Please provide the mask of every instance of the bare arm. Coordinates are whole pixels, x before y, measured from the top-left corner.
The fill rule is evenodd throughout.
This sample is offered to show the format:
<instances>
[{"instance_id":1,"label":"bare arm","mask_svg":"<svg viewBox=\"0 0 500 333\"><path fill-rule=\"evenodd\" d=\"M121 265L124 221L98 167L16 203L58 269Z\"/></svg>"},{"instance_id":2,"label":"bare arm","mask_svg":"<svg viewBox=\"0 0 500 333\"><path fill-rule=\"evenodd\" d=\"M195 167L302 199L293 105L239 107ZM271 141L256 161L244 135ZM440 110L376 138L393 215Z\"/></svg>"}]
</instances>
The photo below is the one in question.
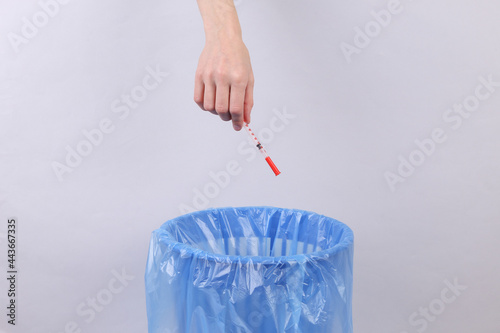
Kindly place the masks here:
<instances>
[{"instance_id":1,"label":"bare arm","mask_svg":"<svg viewBox=\"0 0 500 333\"><path fill-rule=\"evenodd\" d=\"M239 131L243 125L243 121L249 123L251 110L253 106L253 89L254 79L248 50L243 42L241 29L233 0L197 0L204 24L205 36L205 46L200 57L195 78L194 101L203 109L219 116L224 121L232 120L234 129Z\"/></svg>"}]
</instances>

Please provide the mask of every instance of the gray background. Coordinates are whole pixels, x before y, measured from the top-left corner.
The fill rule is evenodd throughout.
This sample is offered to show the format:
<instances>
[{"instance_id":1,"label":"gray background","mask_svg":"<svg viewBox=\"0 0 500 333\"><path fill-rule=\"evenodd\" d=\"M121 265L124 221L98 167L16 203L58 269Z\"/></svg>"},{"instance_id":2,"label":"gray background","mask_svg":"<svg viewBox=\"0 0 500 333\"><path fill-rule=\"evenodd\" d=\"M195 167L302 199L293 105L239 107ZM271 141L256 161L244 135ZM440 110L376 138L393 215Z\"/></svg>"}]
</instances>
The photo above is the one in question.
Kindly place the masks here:
<instances>
[{"instance_id":1,"label":"gray background","mask_svg":"<svg viewBox=\"0 0 500 333\"><path fill-rule=\"evenodd\" d=\"M74 322L82 332L146 332L146 316L143 278L150 232L184 211L183 207L202 207L266 205L305 209L331 216L348 224L355 232L354 328L357 333L448 332L500 333L499 242L500 156L500 87L455 129L443 117L449 109L474 94L482 76L500 83L500 3L486 0L401 0L401 10L349 63L340 48L342 42L354 44L355 29L374 21L371 11L387 9L388 1L354 1L240 0L236 2L246 42L251 54L256 83L252 126L283 173L276 178L260 156L252 157L245 132L235 133L230 125L199 109L192 100L195 68L204 42L202 23L195 0L143 1L74 1L59 5L59 12L45 22L38 1L0 1L0 173L1 267L4 272L6 219L14 215L19 221L18 240L19 288L17 330L8 327L2 310L0 332L62 332ZM81 131L94 129L107 117L115 127L74 170L59 181L53 169L53 162L64 163L68 145L74 149L85 138ZM148 66L170 73L124 120L111 110L113 101L141 84ZM392 190L385 178L385 172L398 173L399 158L423 157L414 141L428 139L435 128L441 128L447 138ZM89 310L87 300L108 294L116 272L125 272L129 279L92 317L77 312L77 308ZM16 51L8 37L22 34L23 17L31 20L38 14L43 26ZM238 163L237 173L216 189L209 172L220 173L230 163ZM208 187L212 197L204 202L194 194ZM6 304L6 280L0 279L2 307ZM295 116L283 122L276 117L276 111ZM467 287L453 293L449 283ZM419 311L430 309L427 319Z\"/></svg>"}]
</instances>

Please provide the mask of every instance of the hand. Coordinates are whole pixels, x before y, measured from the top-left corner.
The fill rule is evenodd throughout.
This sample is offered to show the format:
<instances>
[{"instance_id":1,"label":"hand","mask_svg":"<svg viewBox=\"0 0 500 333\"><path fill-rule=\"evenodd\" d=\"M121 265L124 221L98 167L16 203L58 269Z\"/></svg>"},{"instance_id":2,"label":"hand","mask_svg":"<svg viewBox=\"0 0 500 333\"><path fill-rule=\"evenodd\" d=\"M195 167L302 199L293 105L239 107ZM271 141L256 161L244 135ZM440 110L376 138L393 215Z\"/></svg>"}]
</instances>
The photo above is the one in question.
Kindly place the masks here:
<instances>
[{"instance_id":1,"label":"hand","mask_svg":"<svg viewBox=\"0 0 500 333\"><path fill-rule=\"evenodd\" d=\"M199 60L195 78L194 101L204 110L220 116L222 120L227 121L232 120L233 128L237 131L241 130L244 121L250 124L250 115L253 105L253 94L254 80L249 53L240 36L227 36L219 32L216 37L208 38Z\"/></svg>"}]
</instances>

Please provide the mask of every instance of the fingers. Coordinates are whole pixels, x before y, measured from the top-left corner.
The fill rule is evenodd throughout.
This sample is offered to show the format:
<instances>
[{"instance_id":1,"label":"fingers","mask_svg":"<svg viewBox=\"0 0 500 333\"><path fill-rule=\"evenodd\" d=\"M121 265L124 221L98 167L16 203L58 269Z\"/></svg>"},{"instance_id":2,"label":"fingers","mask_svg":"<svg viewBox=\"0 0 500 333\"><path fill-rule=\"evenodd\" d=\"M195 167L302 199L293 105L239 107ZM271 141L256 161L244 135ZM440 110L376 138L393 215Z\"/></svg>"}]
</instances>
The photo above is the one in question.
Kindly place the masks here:
<instances>
[{"instance_id":1,"label":"fingers","mask_svg":"<svg viewBox=\"0 0 500 333\"><path fill-rule=\"evenodd\" d=\"M204 91L203 108L204 110L209 111L215 114L216 114L215 110L216 88L215 84L212 82L205 82L204 87Z\"/></svg>"},{"instance_id":2,"label":"fingers","mask_svg":"<svg viewBox=\"0 0 500 333\"><path fill-rule=\"evenodd\" d=\"M230 95L229 88L230 90L229 85L225 84L218 84L216 88L216 95L215 110L222 120L227 121L231 120L231 115L229 111L229 93Z\"/></svg>"},{"instance_id":3,"label":"fingers","mask_svg":"<svg viewBox=\"0 0 500 333\"><path fill-rule=\"evenodd\" d=\"M251 119L250 115L253 107L254 102L253 99L253 88L254 86L253 81L250 81L246 88L245 94L244 105L244 121L248 124L250 123Z\"/></svg>"},{"instance_id":4,"label":"fingers","mask_svg":"<svg viewBox=\"0 0 500 333\"><path fill-rule=\"evenodd\" d=\"M222 120L227 121L232 120L233 128L238 132L243 126L243 122L250 123L250 115L253 105L253 76L251 73L248 81L242 78L231 80L225 80L224 77L218 79L197 74L195 78L194 100L199 107L204 110L219 116Z\"/></svg>"},{"instance_id":5,"label":"fingers","mask_svg":"<svg viewBox=\"0 0 500 333\"><path fill-rule=\"evenodd\" d=\"M195 78L194 98L195 103L202 109L206 111L203 106L204 102L204 90L205 88L204 83L200 75L197 74Z\"/></svg>"},{"instance_id":6,"label":"fingers","mask_svg":"<svg viewBox=\"0 0 500 333\"><path fill-rule=\"evenodd\" d=\"M233 123L233 127L236 131L240 131L243 125L244 117L244 107L246 84L245 86L241 85L232 85L230 91L230 96L229 98L230 102L229 109Z\"/></svg>"}]
</instances>

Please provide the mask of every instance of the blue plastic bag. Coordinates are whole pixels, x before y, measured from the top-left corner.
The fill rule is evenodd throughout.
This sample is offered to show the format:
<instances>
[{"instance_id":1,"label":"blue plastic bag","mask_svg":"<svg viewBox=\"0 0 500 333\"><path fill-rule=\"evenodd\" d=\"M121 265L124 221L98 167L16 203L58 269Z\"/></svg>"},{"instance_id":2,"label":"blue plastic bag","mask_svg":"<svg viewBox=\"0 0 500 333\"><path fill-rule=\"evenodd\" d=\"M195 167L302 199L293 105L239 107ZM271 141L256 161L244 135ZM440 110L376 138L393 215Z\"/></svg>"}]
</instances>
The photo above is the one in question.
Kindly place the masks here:
<instances>
[{"instance_id":1,"label":"blue plastic bag","mask_svg":"<svg viewBox=\"0 0 500 333\"><path fill-rule=\"evenodd\" d=\"M299 210L268 207L245 207L241 208L218 208L188 214L168 221L152 233L145 277L149 333L247 333L251 332L268 333L352 333L352 316L351 311L353 267L353 234L350 228L337 220L310 212Z\"/></svg>"}]
</instances>

